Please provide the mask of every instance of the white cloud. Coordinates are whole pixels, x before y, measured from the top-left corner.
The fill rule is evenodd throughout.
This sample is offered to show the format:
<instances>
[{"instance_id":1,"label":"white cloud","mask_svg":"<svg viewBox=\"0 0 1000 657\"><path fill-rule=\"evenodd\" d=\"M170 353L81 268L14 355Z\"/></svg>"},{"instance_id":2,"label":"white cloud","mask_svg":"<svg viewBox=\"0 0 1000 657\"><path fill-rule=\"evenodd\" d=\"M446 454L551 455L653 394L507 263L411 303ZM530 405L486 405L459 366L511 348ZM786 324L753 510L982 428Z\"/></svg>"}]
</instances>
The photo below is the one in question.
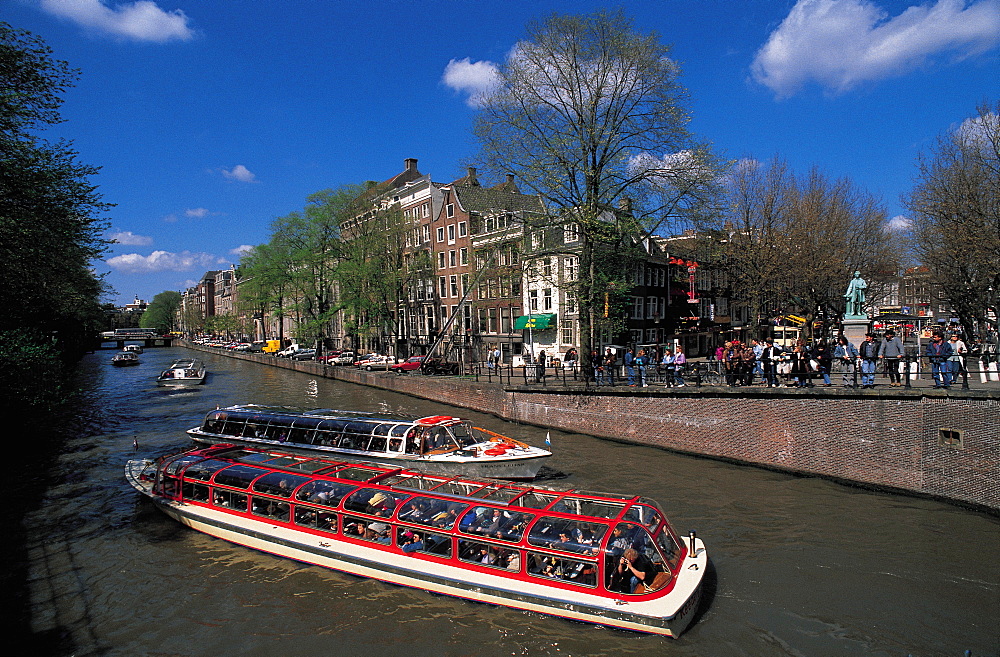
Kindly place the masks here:
<instances>
[{"instance_id":1,"label":"white cloud","mask_svg":"<svg viewBox=\"0 0 1000 657\"><path fill-rule=\"evenodd\" d=\"M251 245L241 245L229 251L230 254L235 256L240 257L249 253L253 251L255 247Z\"/></svg>"},{"instance_id":2,"label":"white cloud","mask_svg":"<svg viewBox=\"0 0 1000 657\"><path fill-rule=\"evenodd\" d=\"M772 89L779 97L791 96L812 80L833 93L845 92L861 84L906 74L938 56L947 55L957 60L985 52L1000 44L1000 0L943 0L910 7L894 18L870 0L799 0L757 54L751 68L754 80Z\"/></svg>"},{"instance_id":3,"label":"white cloud","mask_svg":"<svg viewBox=\"0 0 1000 657\"><path fill-rule=\"evenodd\" d=\"M209 215L210 213L207 209L203 208L197 208L193 209L189 209L185 210L185 216L191 218L202 218Z\"/></svg>"},{"instance_id":4,"label":"white cloud","mask_svg":"<svg viewBox=\"0 0 1000 657\"><path fill-rule=\"evenodd\" d=\"M140 0L130 3L123 3L113 7L107 6L103 0L41 0L41 7L49 13L72 21L88 29L138 41L165 42L175 40L191 40L195 34L189 23L189 19L182 10L165 11L159 8L156 3L149 0Z\"/></svg>"},{"instance_id":5,"label":"white cloud","mask_svg":"<svg viewBox=\"0 0 1000 657\"><path fill-rule=\"evenodd\" d=\"M485 99L495 88L497 81L497 66L493 62L485 61L472 62L469 57L461 60L451 59L445 69L441 80L445 85L461 93L467 94L466 104L472 107L480 107Z\"/></svg>"},{"instance_id":6,"label":"white cloud","mask_svg":"<svg viewBox=\"0 0 1000 657\"><path fill-rule=\"evenodd\" d=\"M240 182L245 182L249 183L258 182L255 175L251 172L243 165L239 164L229 170L225 169L221 170L223 176L228 179Z\"/></svg>"},{"instance_id":7,"label":"white cloud","mask_svg":"<svg viewBox=\"0 0 1000 657\"><path fill-rule=\"evenodd\" d=\"M109 239L113 240L119 244L134 246L145 246L153 243L153 238L134 234L130 231L121 231L107 235Z\"/></svg>"},{"instance_id":8,"label":"white cloud","mask_svg":"<svg viewBox=\"0 0 1000 657\"><path fill-rule=\"evenodd\" d=\"M897 215L886 222L885 230L889 232L904 232L910 229L912 225L912 220L902 215Z\"/></svg>"},{"instance_id":9,"label":"white cloud","mask_svg":"<svg viewBox=\"0 0 1000 657\"><path fill-rule=\"evenodd\" d=\"M148 257L137 253L125 254L108 259L106 263L114 269L124 273L133 274L140 274L167 271L189 271L195 269L209 269L214 266L226 263L226 260L207 253L194 253L187 251L176 253L164 251L154 251Z\"/></svg>"}]
</instances>

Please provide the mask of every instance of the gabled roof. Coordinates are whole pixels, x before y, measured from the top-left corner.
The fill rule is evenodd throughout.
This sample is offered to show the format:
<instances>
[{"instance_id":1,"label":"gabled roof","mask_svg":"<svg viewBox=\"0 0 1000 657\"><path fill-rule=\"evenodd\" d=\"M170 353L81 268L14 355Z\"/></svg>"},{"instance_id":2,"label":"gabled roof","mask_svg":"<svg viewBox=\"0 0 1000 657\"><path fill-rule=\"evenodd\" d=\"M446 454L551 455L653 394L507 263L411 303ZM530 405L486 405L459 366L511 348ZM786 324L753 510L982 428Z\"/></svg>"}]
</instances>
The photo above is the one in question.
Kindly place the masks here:
<instances>
[{"instance_id":1,"label":"gabled roof","mask_svg":"<svg viewBox=\"0 0 1000 657\"><path fill-rule=\"evenodd\" d=\"M539 197L505 190L497 187L485 188L478 186L455 186L452 191L463 210L481 214L493 211L527 211L544 212L544 206Z\"/></svg>"}]
</instances>

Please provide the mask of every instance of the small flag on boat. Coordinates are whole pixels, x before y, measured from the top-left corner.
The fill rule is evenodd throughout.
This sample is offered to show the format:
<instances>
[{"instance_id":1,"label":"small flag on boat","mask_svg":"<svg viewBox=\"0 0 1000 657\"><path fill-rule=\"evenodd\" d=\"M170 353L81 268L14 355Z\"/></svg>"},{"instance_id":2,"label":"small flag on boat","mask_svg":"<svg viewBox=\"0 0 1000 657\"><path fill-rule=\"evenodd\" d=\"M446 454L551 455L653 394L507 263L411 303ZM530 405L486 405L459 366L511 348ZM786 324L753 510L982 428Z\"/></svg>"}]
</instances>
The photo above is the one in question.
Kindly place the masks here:
<instances>
[{"instance_id":1,"label":"small flag on boat","mask_svg":"<svg viewBox=\"0 0 1000 657\"><path fill-rule=\"evenodd\" d=\"M546 447L551 447L551 443L550 434L551 433L547 432L545 442Z\"/></svg>"}]
</instances>

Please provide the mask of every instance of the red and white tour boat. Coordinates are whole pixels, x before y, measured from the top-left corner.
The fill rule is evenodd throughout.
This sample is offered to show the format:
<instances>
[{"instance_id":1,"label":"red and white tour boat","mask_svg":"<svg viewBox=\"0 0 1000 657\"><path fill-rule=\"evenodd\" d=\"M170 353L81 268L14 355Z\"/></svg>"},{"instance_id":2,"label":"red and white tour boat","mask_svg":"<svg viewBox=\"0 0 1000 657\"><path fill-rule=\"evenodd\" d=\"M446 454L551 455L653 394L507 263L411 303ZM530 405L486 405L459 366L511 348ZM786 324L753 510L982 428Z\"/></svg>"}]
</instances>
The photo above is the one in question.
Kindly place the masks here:
<instances>
[{"instance_id":1,"label":"red and white tour boat","mask_svg":"<svg viewBox=\"0 0 1000 657\"><path fill-rule=\"evenodd\" d=\"M370 413L324 409L305 409L250 404L233 406L208 412L202 424L187 431L193 440L207 444L224 443L279 449L293 453L331 456L343 460L373 462L400 467L412 467L455 475L522 480L532 480L551 452L471 425L468 420L444 415L419 418L389 413Z\"/></svg>"},{"instance_id":2,"label":"red and white tour boat","mask_svg":"<svg viewBox=\"0 0 1000 657\"><path fill-rule=\"evenodd\" d=\"M506 482L429 474L410 470L217 443L153 460L131 460L124 470L129 483L174 519L204 533L258 550L360 576L452 596L606 626L676 637L688 627L697 611L708 560L703 542L693 534L678 537L655 501L644 498L510 484Z\"/></svg>"}]
</instances>

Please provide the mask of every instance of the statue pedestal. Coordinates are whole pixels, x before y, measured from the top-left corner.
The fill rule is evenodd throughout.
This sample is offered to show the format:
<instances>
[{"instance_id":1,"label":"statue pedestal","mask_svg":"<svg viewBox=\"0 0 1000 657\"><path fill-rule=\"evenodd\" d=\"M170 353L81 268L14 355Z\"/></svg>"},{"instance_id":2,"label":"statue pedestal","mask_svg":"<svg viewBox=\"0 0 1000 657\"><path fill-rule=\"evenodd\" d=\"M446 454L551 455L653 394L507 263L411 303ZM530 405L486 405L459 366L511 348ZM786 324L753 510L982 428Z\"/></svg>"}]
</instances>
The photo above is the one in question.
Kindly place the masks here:
<instances>
[{"instance_id":1,"label":"statue pedestal","mask_svg":"<svg viewBox=\"0 0 1000 657\"><path fill-rule=\"evenodd\" d=\"M869 331L869 320L866 318L846 318L842 321L843 333L847 340L856 347L865 340L865 336Z\"/></svg>"}]
</instances>

